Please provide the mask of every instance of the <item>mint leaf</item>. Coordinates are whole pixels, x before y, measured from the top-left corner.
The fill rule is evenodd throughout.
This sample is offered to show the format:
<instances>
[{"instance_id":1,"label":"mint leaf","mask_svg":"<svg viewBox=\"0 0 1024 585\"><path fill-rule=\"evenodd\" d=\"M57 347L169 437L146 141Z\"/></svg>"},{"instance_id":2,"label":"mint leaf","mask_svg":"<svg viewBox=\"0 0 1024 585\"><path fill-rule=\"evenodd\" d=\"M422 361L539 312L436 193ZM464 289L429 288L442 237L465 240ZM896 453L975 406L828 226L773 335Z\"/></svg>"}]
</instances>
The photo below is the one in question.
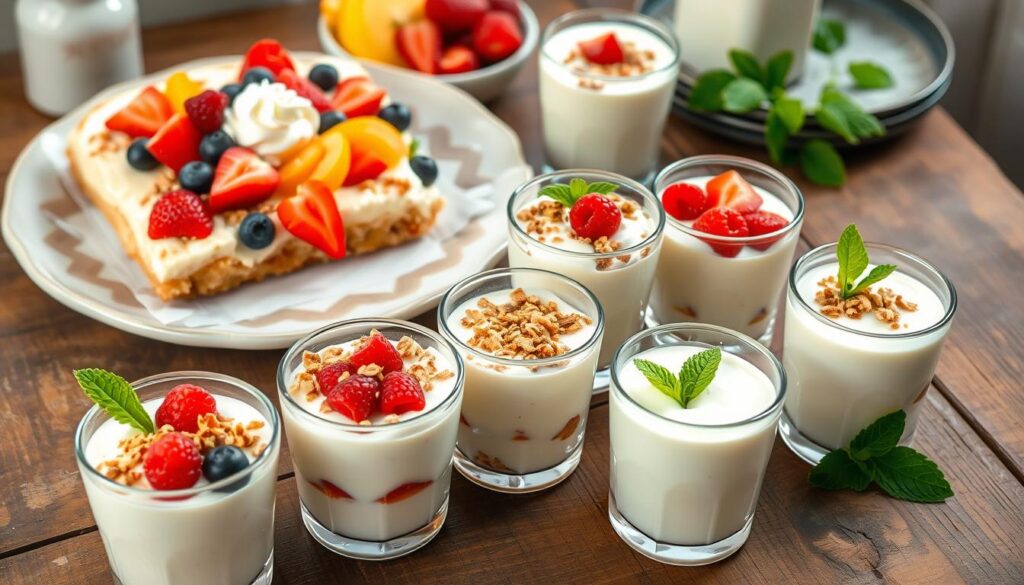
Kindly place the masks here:
<instances>
[{"instance_id":1,"label":"mint leaf","mask_svg":"<svg viewBox=\"0 0 1024 585\"><path fill-rule=\"evenodd\" d=\"M771 158L776 164L781 164L787 142L790 134L785 123L778 112L777 104L773 104L768 114L765 126L765 142Z\"/></svg>"},{"instance_id":2,"label":"mint leaf","mask_svg":"<svg viewBox=\"0 0 1024 585\"><path fill-rule=\"evenodd\" d=\"M755 81L760 84L764 84L765 76L763 71L755 56L750 52L739 49L733 49L728 52L728 57L736 72L742 77Z\"/></svg>"},{"instance_id":3,"label":"mint leaf","mask_svg":"<svg viewBox=\"0 0 1024 585\"><path fill-rule=\"evenodd\" d=\"M128 425L144 433L155 433L155 426L150 416L143 407L136 392L125 379L113 373L101 369L90 368L79 370L74 370L73 373L79 385L88 397L115 420Z\"/></svg>"},{"instance_id":4,"label":"mint leaf","mask_svg":"<svg viewBox=\"0 0 1024 585\"><path fill-rule=\"evenodd\" d=\"M737 77L727 70L711 70L702 74L697 80L690 94L688 101L689 106L696 110L713 112L722 110L722 90Z\"/></svg>"},{"instance_id":5,"label":"mint leaf","mask_svg":"<svg viewBox=\"0 0 1024 585\"><path fill-rule=\"evenodd\" d=\"M883 416L872 423L858 433L850 443L849 447L851 456L856 460L865 461L871 458L882 456L892 450L898 443L905 429L906 413L900 410Z\"/></svg>"},{"instance_id":6,"label":"mint leaf","mask_svg":"<svg viewBox=\"0 0 1024 585\"><path fill-rule=\"evenodd\" d=\"M683 407L687 408L690 402L699 396L712 382L721 362L721 348L712 348L695 354L686 360L679 373L679 379L681 391L681 402Z\"/></svg>"},{"instance_id":7,"label":"mint leaf","mask_svg":"<svg viewBox=\"0 0 1024 585\"><path fill-rule=\"evenodd\" d=\"M576 200L577 200L588 194L587 182L583 179L579 178L572 178L569 183L570 195Z\"/></svg>"},{"instance_id":8,"label":"mint leaf","mask_svg":"<svg viewBox=\"0 0 1024 585\"><path fill-rule=\"evenodd\" d=\"M854 102L832 84L828 84L821 90L820 105L816 114L816 118L823 127L841 136L850 144L858 144L861 139L885 135L885 129L875 116L864 111Z\"/></svg>"},{"instance_id":9,"label":"mint leaf","mask_svg":"<svg viewBox=\"0 0 1024 585\"><path fill-rule=\"evenodd\" d=\"M409 148L408 157L411 158L415 156L418 152L422 143L419 139L414 137L411 141Z\"/></svg>"},{"instance_id":10,"label":"mint leaf","mask_svg":"<svg viewBox=\"0 0 1024 585\"><path fill-rule=\"evenodd\" d=\"M856 87L863 89L874 89L887 88L893 86L893 81L891 76L885 68L875 63L867 61L849 63L848 70L854 81Z\"/></svg>"},{"instance_id":11,"label":"mint leaf","mask_svg":"<svg viewBox=\"0 0 1024 585\"><path fill-rule=\"evenodd\" d=\"M637 368L654 387L674 400L682 404L681 395L681 390L679 380L672 372L660 365L650 361L641 359L634 359L634 364Z\"/></svg>"},{"instance_id":12,"label":"mint leaf","mask_svg":"<svg viewBox=\"0 0 1024 585\"><path fill-rule=\"evenodd\" d=\"M553 184L543 187L539 192L539 196L549 197L567 207L571 208L576 200L572 194L569 186L564 184Z\"/></svg>"},{"instance_id":13,"label":"mint leaf","mask_svg":"<svg viewBox=\"0 0 1024 585\"><path fill-rule=\"evenodd\" d=\"M829 453L810 471L808 479L811 484L816 487L829 490L840 490L849 489L857 491L864 491L870 483L872 478L853 460L845 450L838 449Z\"/></svg>"},{"instance_id":14,"label":"mint leaf","mask_svg":"<svg viewBox=\"0 0 1024 585\"><path fill-rule=\"evenodd\" d=\"M812 45L817 50L826 54L832 54L845 44L846 37L845 32L845 27L842 22L836 20L824 19L819 19L815 28Z\"/></svg>"},{"instance_id":15,"label":"mint leaf","mask_svg":"<svg viewBox=\"0 0 1024 585\"><path fill-rule=\"evenodd\" d=\"M619 187L619 185L608 182L595 182L589 184L587 191L589 193L593 193L605 195L615 192Z\"/></svg>"},{"instance_id":16,"label":"mint leaf","mask_svg":"<svg viewBox=\"0 0 1024 585\"><path fill-rule=\"evenodd\" d=\"M802 172L810 180L819 185L831 187L841 187L845 182L845 166L841 157L831 143L821 139L814 139L807 142L801 149L799 159Z\"/></svg>"},{"instance_id":17,"label":"mint leaf","mask_svg":"<svg viewBox=\"0 0 1024 585\"><path fill-rule=\"evenodd\" d=\"M782 95L775 99L773 109L784 124L787 130L791 135L799 132L802 128L805 121L805 113L803 103L798 99Z\"/></svg>"},{"instance_id":18,"label":"mint leaf","mask_svg":"<svg viewBox=\"0 0 1024 585\"><path fill-rule=\"evenodd\" d=\"M549 197L570 209L581 197L591 193L606 195L617 190L619 185L608 182L596 182L589 185L583 178L572 178L568 184L551 184L540 189L539 196Z\"/></svg>"},{"instance_id":19,"label":"mint leaf","mask_svg":"<svg viewBox=\"0 0 1024 585\"><path fill-rule=\"evenodd\" d=\"M756 81L741 77L730 82L722 91L722 109L734 113L745 113L758 108L768 97L767 93L762 85Z\"/></svg>"},{"instance_id":20,"label":"mint leaf","mask_svg":"<svg viewBox=\"0 0 1024 585\"><path fill-rule=\"evenodd\" d=\"M770 91L776 88L781 88L785 86L785 80L791 68L793 60L793 52L788 51L782 51L770 57L765 66L764 79L766 88Z\"/></svg>"},{"instance_id":21,"label":"mint leaf","mask_svg":"<svg viewBox=\"0 0 1024 585\"><path fill-rule=\"evenodd\" d=\"M838 273L837 278L841 292L845 298L852 288L855 281L866 268L869 262L868 255L859 232L854 224L850 224L843 231L837 243L837 248L836 252L838 265Z\"/></svg>"},{"instance_id":22,"label":"mint leaf","mask_svg":"<svg viewBox=\"0 0 1024 585\"><path fill-rule=\"evenodd\" d=\"M874 266L868 275L853 287L849 294L852 296L862 291L868 287L886 278L898 269L897 265L888 264Z\"/></svg>"},{"instance_id":23,"label":"mint leaf","mask_svg":"<svg viewBox=\"0 0 1024 585\"><path fill-rule=\"evenodd\" d=\"M924 455L909 447L896 446L885 454L872 459L875 482L889 495L899 499L917 502L941 502L954 495L951 487L938 466Z\"/></svg>"}]
</instances>

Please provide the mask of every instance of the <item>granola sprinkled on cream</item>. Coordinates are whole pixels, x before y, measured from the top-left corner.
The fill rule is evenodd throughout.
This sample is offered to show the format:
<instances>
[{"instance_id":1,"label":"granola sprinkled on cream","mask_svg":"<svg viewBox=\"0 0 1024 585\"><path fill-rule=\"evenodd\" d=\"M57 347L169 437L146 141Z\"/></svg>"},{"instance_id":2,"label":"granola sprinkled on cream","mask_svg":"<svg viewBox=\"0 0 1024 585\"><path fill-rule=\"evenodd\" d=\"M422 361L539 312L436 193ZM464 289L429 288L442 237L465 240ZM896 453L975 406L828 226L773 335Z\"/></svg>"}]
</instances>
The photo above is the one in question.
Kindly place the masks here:
<instances>
[{"instance_id":1,"label":"granola sprinkled on cream","mask_svg":"<svg viewBox=\"0 0 1024 585\"><path fill-rule=\"evenodd\" d=\"M835 276L828 276L817 283L819 288L815 294L815 303L820 306L820 313L834 320L844 316L851 319L859 319L864 315L873 313L877 320L887 324L893 330L900 329L900 312L915 312L918 308L917 304L905 299L903 295L897 294L890 288L880 287L874 290L870 287L853 297L846 299L842 298L838 281Z\"/></svg>"}]
</instances>

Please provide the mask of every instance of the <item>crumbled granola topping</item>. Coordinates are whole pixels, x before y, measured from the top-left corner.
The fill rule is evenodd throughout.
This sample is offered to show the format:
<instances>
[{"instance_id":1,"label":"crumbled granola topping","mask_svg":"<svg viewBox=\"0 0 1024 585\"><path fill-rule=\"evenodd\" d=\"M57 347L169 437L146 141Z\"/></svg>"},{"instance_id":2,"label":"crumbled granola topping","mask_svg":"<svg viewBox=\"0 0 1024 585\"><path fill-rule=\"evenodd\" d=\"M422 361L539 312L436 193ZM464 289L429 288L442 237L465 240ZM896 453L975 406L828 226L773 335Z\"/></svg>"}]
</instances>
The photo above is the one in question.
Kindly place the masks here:
<instances>
[{"instance_id":1,"label":"crumbled granola topping","mask_svg":"<svg viewBox=\"0 0 1024 585\"><path fill-rule=\"evenodd\" d=\"M575 74L580 76L595 75L610 77L632 77L642 75L653 71L656 58L655 51L637 48L636 43L629 41L621 42L623 54L623 62L608 64L594 63L586 59L578 48L573 48L564 60L564 64ZM604 83L598 80L579 78L579 86L584 89L599 91L604 87Z\"/></svg>"},{"instance_id":2,"label":"crumbled granola topping","mask_svg":"<svg viewBox=\"0 0 1024 585\"><path fill-rule=\"evenodd\" d=\"M510 302L498 306L486 298L478 299L476 308L467 309L459 324L472 331L474 335L467 341L468 345L499 357L529 360L553 357L567 353L570 349L559 341L561 336L579 331L593 321L583 314L562 312L555 301L543 302L537 295L528 295L522 288L512 291Z\"/></svg>"},{"instance_id":3,"label":"crumbled granola topping","mask_svg":"<svg viewBox=\"0 0 1024 585\"><path fill-rule=\"evenodd\" d=\"M119 132L115 133L107 131L103 131L92 135L87 139L88 152L89 156L95 156L108 153L114 153L125 150L130 146L132 139L126 134Z\"/></svg>"},{"instance_id":4,"label":"crumbled granola topping","mask_svg":"<svg viewBox=\"0 0 1024 585\"><path fill-rule=\"evenodd\" d=\"M820 313L835 320L843 316L853 319L860 319L863 315L873 313L878 321L888 324L891 329L896 330L900 328L900 313L917 311L918 305L909 301L889 288L881 287L874 291L869 287L855 296L848 299L842 298L838 281L835 276L828 276L817 283L819 289L815 295L815 303L820 306Z\"/></svg>"}]
</instances>

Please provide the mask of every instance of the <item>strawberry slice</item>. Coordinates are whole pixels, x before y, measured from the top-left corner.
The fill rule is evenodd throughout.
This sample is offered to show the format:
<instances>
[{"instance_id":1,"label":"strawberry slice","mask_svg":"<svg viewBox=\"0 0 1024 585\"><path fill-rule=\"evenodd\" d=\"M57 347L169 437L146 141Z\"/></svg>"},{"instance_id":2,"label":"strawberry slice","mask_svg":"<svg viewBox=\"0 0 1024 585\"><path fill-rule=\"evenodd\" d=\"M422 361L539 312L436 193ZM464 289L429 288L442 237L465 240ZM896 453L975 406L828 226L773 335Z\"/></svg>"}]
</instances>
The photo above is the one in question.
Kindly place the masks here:
<instances>
[{"instance_id":1,"label":"strawberry slice","mask_svg":"<svg viewBox=\"0 0 1024 585\"><path fill-rule=\"evenodd\" d=\"M592 63L604 65L619 63L624 62L624 53L616 35L612 32L608 32L592 39L579 42L578 46L585 59Z\"/></svg>"},{"instance_id":2,"label":"strawberry slice","mask_svg":"<svg viewBox=\"0 0 1024 585\"><path fill-rule=\"evenodd\" d=\"M409 482L397 487L384 496L377 499L377 503L386 504L391 504L399 502L409 498L424 490L433 483L433 480L419 482Z\"/></svg>"},{"instance_id":3,"label":"strawberry slice","mask_svg":"<svg viewBox=\"0 0 1024 585\"><path fill-rule=\"evenodd\" d=\"M254 67L265 67L273 73L275 78L279 78L281 72L285 70L294 70L294 64L288 53L277 40L264 38L252 44L245 55L239 77L240 82L247 71Z\"/></svg>"},{"instance_id":4,"label":"strawberry slice","mask_svg":"<svg viewBox=\"0 0 1024 585\"><path fill-rule=\"evenodd\" d=\"M351 157L350 168L343 182L343 186L353 186L363 182L363 181L375 179L388 169L387 163L372 153L361 151L357 152L353 150Z\"/></svg>"},{"instance_id":5,"label":"strawberry slice","mask_svg":"<svg viewBox=\"0 0 1024 585\"><path fill-rule=\"evenodd\" d=\"M328 480L323 479L318 482L309 482L310 485L331 499L354 499L347 492Z\"/></svg>"},{"instance_id":6,"label":"strawberry slice","mask_svg":"<svg viewBox=\"0 0 1024 585\"><path fill-rule=\"evenodd\" d=\"M174 113L171 103L164 94L151 85L141 91L129 104L106 120L105 124L108 129L125 133L133 137L150 137L157 133L164 124L171 118Z\"/></svg>"},{"instance_id":7,"label":"strawberry slice","mask_svg":"<svg viewBox=\"0 0 1024 585\"><path fill-rule=\"evenodd\" d=\"M456 45L445 50L440 59L439 64L439 72L443 74L454 74L467 72L475 70L479 68L479 60L475 53L467 47Z\"/></svg>"},{"instance_id":8,"label":"strawberry slice","mask_svg":"<svg viewBox=\"0 0 1024 585\"><path fill-rule=\"evenodd\" d=\"M366 77L350 77L339 83L331 102L332 108L341 111L348 119L360 116L374 116L380 109L380 105L386 94L385 90Z\"/></svg>"},{"instance_id":9,"label":"strawberry slice","mask_svg":"<svg viewBox=\"0 0 1024 585\"><path fill-rule=\"evenodd\" d=\"M150 213L148 229L148 235L151 239L182 238L204 239L212 233L214 224L212 212L207 205L200 197L191 191L183 190L176 190L164 194L154 205ZM158 421L161 416L158 411Z\"/></svg>"},{"instance_id":10,"label":"strawberry slice","mask_svg":"<svg viewBox=\"0 0 1024 585\"><path fill-rule=\"evenodd\" d=\"M776 213L760 210L753 213L744 215L744 219L748 225L749 236L760 236L773 233L782 229L789 224L789 220ZM778 236L773 238L768 238L763 241L756 244L751 244L751 247L764 252L782 237Z\"/></svg>"},{"instance_id":11,"label":"strawberry slice","mask_svg":"<svg viewBox=\"0 0 1024 585\"><path fill-rule=\"evenodd\" d=\"M277 214L283 225L291 234L321 250L333 259L343 258L346 254L346 241L343 221L340 215L332 191L320 181L310 180L299 186L295 195L280 201L277 207Z\"/></svg>"},{"instance_id":12,"label":"strawberry slice","mask_svg":"<svg viewBox=\"0 0 1024 585\"><path fill-rule=\"evenodd\" d=\"M280 175L275 168L250 149L235 146L225 151L217 165L208 202L215 213L231 209L247 208L262 202L274 193L280 182Z\"/></svg>"},{"instance_id":13,"label":"strawberry slice","mask_svg":"<svg viewBox=\"0 0 1024 585\"><path fill-rule=\"evenodd\" d=\"M724 206L734 210L741 214L748 214L757 211L763 203L763 199L757 194L752 185L748 182L735 170L730 170L711 179L706 186L706 190L712 205Z\"/></svg>"},{"instance_id":14,"label":"strawberry slice","mask_svg":"<svg viewBox=\"0 0 1024 585\"><path fill-rule=\"evenodd\" d=\"M743 216L738 212L730 208L718 206L705 211L692 225L693 229L714 235L729 238L742 238L749 236L749 229ZM704 241L717 253L722 256L731 258L737 256L743 248L743 244L715 241L705 239Z\"/></svg>"},{"instance_id":15,"label":"strawberry slice","mask_svg":"<svg viewBox=\"0 0 1024 585\"><path fill-rule=\"evenodd\" d=\"M321 113L332 109L331 101L323 92L320 88L306 78L300 76L293 70L289 69L285 69L277 76L276 80L295 92L301 97L308 99L316 110Z\"/></svg>"},{"instance_id":16,"label":"strawberry slice","mask_svg":"<svg viewBox=\"0 0 1024 585\"><path fill-rule=\"evenodd\" d=\"M429 20L423 20L399 27L396 33L396 45L399 53L414 70L429 74L436 74L438 70L438 63L441 57L442 45L442 37L440 29L437 24Z\"/></svg>"},{"instance_id":17,"label":"strawberry slice","mask_svg":"<svg viewBox=\"0 0 1024 585\"><path fill-rule=\"evenodd\" d=\"M202 133L194 124L186 113L177 113L170 118L148 142L147 147L150 152L158 161L172 169L176 173L188 162L200 160L199 145L202 138Z\"/></svg>"}]
</instances>

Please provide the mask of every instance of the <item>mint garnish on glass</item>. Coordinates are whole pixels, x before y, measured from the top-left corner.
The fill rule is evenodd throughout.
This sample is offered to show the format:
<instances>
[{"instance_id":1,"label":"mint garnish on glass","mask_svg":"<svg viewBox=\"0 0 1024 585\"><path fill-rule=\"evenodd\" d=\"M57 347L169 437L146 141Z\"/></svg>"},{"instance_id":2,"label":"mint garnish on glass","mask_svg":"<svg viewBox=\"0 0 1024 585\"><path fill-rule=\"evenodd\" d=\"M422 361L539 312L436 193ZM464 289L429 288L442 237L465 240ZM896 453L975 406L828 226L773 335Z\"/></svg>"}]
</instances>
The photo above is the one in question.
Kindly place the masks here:
<instances>
[{"instance_id":1,"label":"mint garnish on glass","mask_svg":"<svg viewBox=\"0 0 1024 585\"><path fill-rule=\"evenodd\" d=\"M721 361L721 349L713 348L698 353L687 359L677 375L666 368L651 361L635 358L634 363L637 368L654 387L680 404L684 409L708 387L714 378Z\"/></svg>"},{"instance_id":2,"label":"mint garnish on glass","mask_svg":"<svg viewBox=\"0 0 1024 585\"><path fill-rule=\"evenodd\" d=\"M156 429L153 420L143 407L135 390L125 379L111 372L95 368L89 368L72 371L79 385L87 396L114 419L122 424L126 424L146 434L154 433Z\"/></svg>"},{"instance_id":3,"label":"mint garnish on glass","mask_svg":"<svg viewBox=\"0 0 1024 585\"><path fill-rule=\"evenodd\" d=\"M572 178L568 184L552 184L541 188L538 195L550 198L562 204L567 208L571 208L580 199L589 194L607 195L617 190L620 186L613 183L601 181L590 183L580 178Z\"/></svg>"},{"instance_id":4,"label":"mint garnish on glass","mask_svg":"<svg viewBox=\"0 0 1024 585\"><path fill-rule=\"evenodd\" d=\"M863 279L855 283L856 279L862 274L869 264L869 257L862 238L854 224L850 224L845 228L838 241L836 253L838 262L838 273L837 277L842 297L847 299L857 295L868 287L884 279L897 270L897 266L890 264L876 265Z\"/></svg>"},{"instance_id":5,"label":"mint garnish on glass","mask_svg":"<svg viewBox=\"0 0 1024 585\"><path fill-rule=\"evenodd\" d=\"M941 502L954 495L951 487L936 464L915 449L897 444L905 429L906 414L902 409L881 417L858 433L847 447L831 451L810 471L809 481L812 485L823 489L864 491L873 482L889 495L898 499L917 502Z\"/></svg>"}]
</instances>

